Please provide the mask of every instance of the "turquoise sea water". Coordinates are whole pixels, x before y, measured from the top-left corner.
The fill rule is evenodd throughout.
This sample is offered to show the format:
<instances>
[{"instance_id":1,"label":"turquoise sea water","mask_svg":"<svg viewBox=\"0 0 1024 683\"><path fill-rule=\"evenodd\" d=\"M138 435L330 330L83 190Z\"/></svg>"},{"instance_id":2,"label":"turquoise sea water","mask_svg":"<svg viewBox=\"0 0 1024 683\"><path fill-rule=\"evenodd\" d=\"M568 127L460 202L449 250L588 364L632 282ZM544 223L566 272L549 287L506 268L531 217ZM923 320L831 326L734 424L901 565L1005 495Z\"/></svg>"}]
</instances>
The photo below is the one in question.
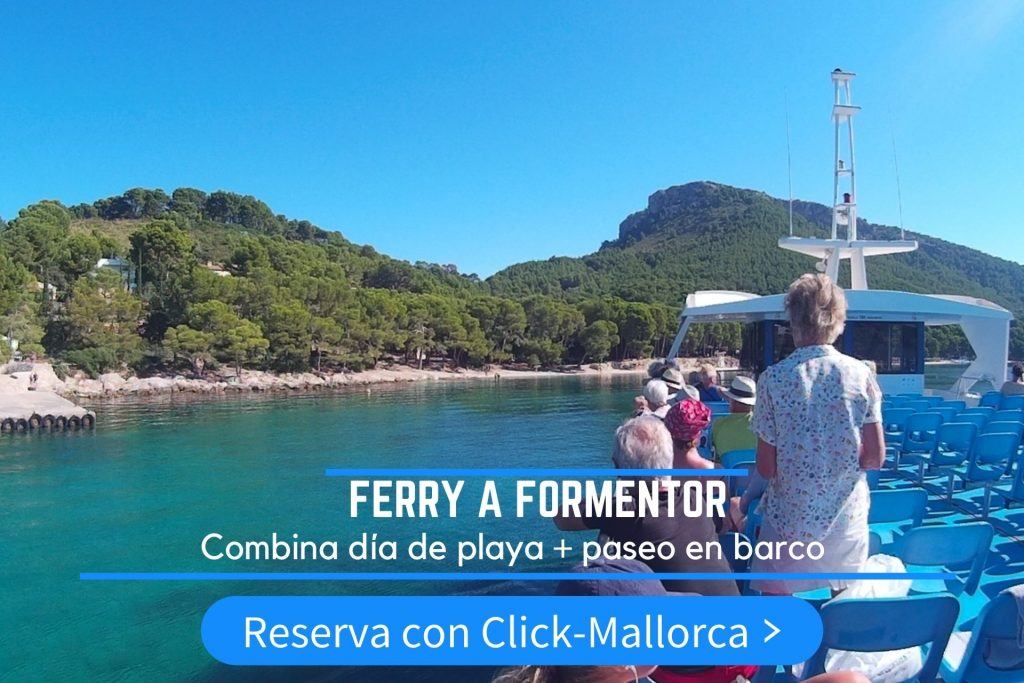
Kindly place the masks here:
<instances>
[{"instance_id":1,"label":"turquoise sea water","mask_svg":"<svg viewBox=\"0 0 1024 683\"><path fill-rule=\"evenodd\" d=\"M325 395L97 405L100 426L92 432L11 436L0 440L0 528L3 540L0 609L4 626L0 646L0 679L85 681L258 680L352 680L366 673L341 670L251 670L221 666L207 655L198 636L202 614L219 597L236 594L311 594L515 591L540 590L535 584L288 583L246 582L95 583L78 581L79 571L339 571L367 569L344 562L213 563L201 556L199 543L212 530L228 538L247 539L294 532L311 539L350 539L364 529L414 539L422 530L472 536L482 527L473 515L459 521L352 523L347 516L345 480L324 477L326 467L562 467L607 465L611 433L630 406L637 379L595 380L565 379L425 384ZM486 531L502 537L556 539L549 522L507 519L487 522ZM420 670L414 679L452 679L451 672ZM382 570L414 569L398 560L373 567ZM463 670L455 676L463 681L485 678Z\"/></svg>"},{"instance_id":2,"label":"turquoise sea water","mask_svg":"<svg viewBox=\"0 0 1024 683\"><path fill-rule=\"evenodd\" d=\"M204 611L218 598L238 594L358 594L524 592L550 589L534 583L498 584L458 583L81 582L77 574L84 571L339 571L368 569L345 562L211 562L201 556L199 544L205 534L215 530L228 539L250 539L297 532L305 539L351 540L364 529L408 541L425 531L451 538L476 535L482 526L473 514L462 520L352 522L347 516L345 481L324 477L326 467L602 467L607 465L612 431L629 410L640 381L637 377L609 380L572 378L407 385L336 394L262 398L250 396L191 401L163 399L145 403L104 403L96 406L100 426L92 432L3 436L0 440L0 624L0 681L365 680L367 671L328 669L241 669L217 664L203 649L198 632ZM488 522L484 530L498 538L558 538L548 522L507 519ZM421 681L485 680L487 671L424 669L375 673L371 675ZM947 366L929 368L937 386L948 386L957 369ZM416 569L399 560L370 567L379 571ZM567 565L557 558L546 563L552 569ZM495 563L476 570L504 569Z\"/></svg>"}]
</instances>

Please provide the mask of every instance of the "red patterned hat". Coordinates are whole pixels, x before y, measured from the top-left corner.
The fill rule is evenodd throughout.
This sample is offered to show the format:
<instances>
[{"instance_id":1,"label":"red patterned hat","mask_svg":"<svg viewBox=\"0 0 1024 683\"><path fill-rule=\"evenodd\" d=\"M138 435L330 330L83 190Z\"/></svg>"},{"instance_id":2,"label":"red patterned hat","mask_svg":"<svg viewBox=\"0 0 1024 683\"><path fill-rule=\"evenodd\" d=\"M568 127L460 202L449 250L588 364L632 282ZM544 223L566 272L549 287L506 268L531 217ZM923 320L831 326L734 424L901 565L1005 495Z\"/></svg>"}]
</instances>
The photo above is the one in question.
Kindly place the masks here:
<instances>
[{"instance_id":1,"label":"red patterned hat","mask_svg":"<svg viewBox=\"0 0 1024 683\"><path fill-rule=\"evenodd\" d=\"M664 418L664 423L674 439L681 441L697 441L702 431L706 428L710 421L710 409L700 401L688 398L672 406Z\"/></svg>"}]
</instances>

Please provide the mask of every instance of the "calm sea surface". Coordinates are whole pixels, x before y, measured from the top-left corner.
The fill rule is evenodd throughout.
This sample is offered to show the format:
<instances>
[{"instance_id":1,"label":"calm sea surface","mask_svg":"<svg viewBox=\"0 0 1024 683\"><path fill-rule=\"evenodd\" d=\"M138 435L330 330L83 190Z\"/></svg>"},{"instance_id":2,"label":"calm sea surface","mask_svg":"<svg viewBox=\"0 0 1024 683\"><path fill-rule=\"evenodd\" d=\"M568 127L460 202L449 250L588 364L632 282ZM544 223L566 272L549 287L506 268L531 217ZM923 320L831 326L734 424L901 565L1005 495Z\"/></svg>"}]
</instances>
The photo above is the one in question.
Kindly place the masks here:
<instances>
[{"instance_id":1,"label":"calm sea surface","mask_svg":"<svg viewBox=\"0 0 1024 683\"><path fill-rule=\"evenodd\" d=\"M365 680L369 672L349 669L241 669L217 664L202 647L198 630L205 610L220 597L241 594L294 594L527 593L551 589L531 583L152 582L138 583L81 582L78 572L157 571L323 571L415 569L401 559L368 567L344 562L211 562L201 556L199 542L211 530L241 540L295 532L305 539L353 540L364 530L408 541L425 531L451 539L475 535L482 527L472 514L464 520L353 522L348 519L344 480L324 477L326 467L600 467L607 466L611 433L629 409L639 384L637 377L608 380L576 378L406 385L326 395L98 404L99 427L91 432L0 437L0 624L0 681ZM509 519L489 521L484 530L496 538L554 540L557 533L546 522ZM373 676L419 681L486 680L488 671L421 669L413 671L374 671ZM950 385L958 368L934 365L929 372L937 387ZM502 570L500 564L476 565L477 570ZM566 566L561 560L550 560L549 568Z\"/></svg>"}]
</instances>

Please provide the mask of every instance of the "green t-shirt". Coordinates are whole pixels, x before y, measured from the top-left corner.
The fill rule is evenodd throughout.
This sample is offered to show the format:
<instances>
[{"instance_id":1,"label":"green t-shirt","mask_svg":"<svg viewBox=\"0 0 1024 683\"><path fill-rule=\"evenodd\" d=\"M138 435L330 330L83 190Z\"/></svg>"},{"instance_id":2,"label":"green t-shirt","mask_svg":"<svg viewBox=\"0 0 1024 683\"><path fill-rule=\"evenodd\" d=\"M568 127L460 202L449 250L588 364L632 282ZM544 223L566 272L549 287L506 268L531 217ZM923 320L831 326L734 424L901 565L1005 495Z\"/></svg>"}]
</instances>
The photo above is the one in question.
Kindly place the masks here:
<instances>
[{"instance_id":1,"label":"green t-shirt","mask_svg":"<svg viewBox=\"0 0 1024 683\"><path fill-rule=\"evenodd\" d=\"M722 454L735 450L742 450L755 449L757 444L757 438L750 428L752 413L735 413L716 419L712 427L712 441L716 455L716 460L720 460Z\"/></svg>"}]
</instances>

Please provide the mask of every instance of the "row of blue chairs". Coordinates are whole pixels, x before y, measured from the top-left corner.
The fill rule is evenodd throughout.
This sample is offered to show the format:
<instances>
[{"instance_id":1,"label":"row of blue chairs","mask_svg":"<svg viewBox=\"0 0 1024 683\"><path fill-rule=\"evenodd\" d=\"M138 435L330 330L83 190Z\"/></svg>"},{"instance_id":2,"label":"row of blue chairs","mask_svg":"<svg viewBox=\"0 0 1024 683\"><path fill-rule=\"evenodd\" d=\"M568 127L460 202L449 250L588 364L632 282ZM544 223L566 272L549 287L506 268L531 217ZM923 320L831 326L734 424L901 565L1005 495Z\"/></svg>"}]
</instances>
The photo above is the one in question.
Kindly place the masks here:
<instances>
[{"instance_id":1,"label":"row of blue chairs","mask_svg":"<svg viewBox=\"0 0 1024 683\"><path fill-rule=\"evenodd\" d=\"M981 406L993 407L1001 410L1006 409L1024 409L1024 395L1013 395L1007 396L998 391L991 391L983 394L978 404Z\"/></svg>"},{"instance_id":2,"label":"row of blue chairs","mask_svg":"<svg viewBox=\"0 0 1024 683\"><path fill-rule=\"evenodd\" d=\"M934 568L955 573L958 585L943 585L940 592L932 592L927 584L912 587L910 596L897 598L853 599L825 602L819 606L825 633L820 648L808 662L803 673L805 677L823 673L828 649L869 652L921 647L924 655L923 667L913 680L927 683L941 677L950 682L1024 680L1024 668L1011 671L993 669L985 659L992 641L1016 637L1016 602L1006 590L998 595L981 610L969 634L957 632L956 637L967 641L960 657L947 662L943 655L956 627L960 609L957 594L973 595L977 592L989 558L994 529L986 521L951 525L923 525L929 496L923 488L873 491L869 523L872 530L872 554L879 552L881 534L892 535L885 552L900 558L908 568ZM738 573L749 569L749 563L737 561L732 551L743 534L725 534L721 537L723 550ZM773 681L775 668L764 668L755 681ZM748 528L747 536L756 538L756 530Z\"/></svg>"}]
</instances>

